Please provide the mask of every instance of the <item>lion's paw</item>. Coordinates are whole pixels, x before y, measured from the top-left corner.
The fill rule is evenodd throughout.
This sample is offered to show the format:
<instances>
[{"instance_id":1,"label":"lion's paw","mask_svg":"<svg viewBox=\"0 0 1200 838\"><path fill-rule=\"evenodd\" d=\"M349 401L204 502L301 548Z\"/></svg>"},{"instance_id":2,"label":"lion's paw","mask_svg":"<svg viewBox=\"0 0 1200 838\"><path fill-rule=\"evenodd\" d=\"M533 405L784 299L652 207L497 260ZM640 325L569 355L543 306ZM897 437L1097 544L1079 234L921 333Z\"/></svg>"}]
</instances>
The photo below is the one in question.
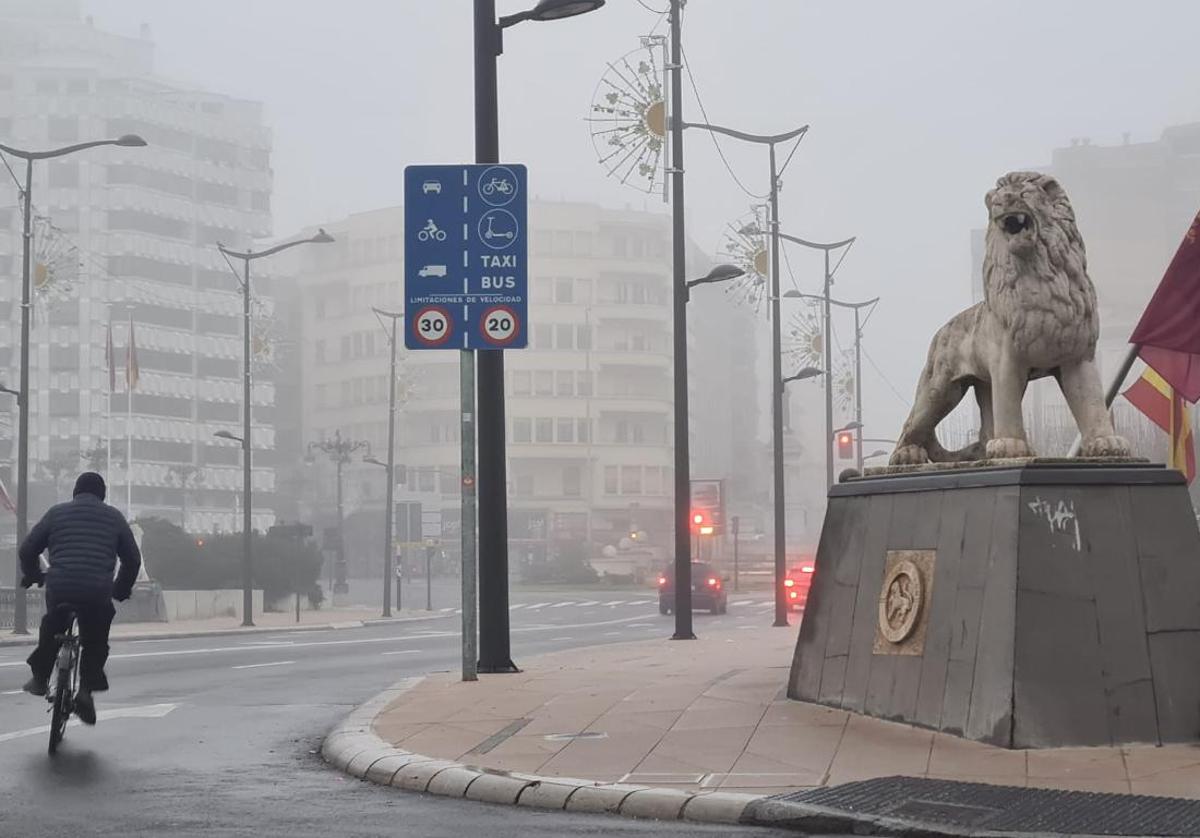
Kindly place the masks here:
<instances>
[{"instance_id":1,"label":"lion's paw","mask_svg":"<svg viewBox=\"0 0 1200 838\"><path fill-rule=\"evenodd\" d=\"M889 461L889 465L917 465L929 462L929 458L926 450L923 446L909 444L898 447L893 451Z\"/></svg>"},{"instance_id":2,"label":"lion's paw","mask_svg":"<svg viewBox=\"0 0 1200 838\"><path fill-rule=\"evenodd\" d=\"M986 454L988 459L999 459L1022 458L1034 456L1032 449L1026 440L1015 438L994 438L987 441Z\"/></svg>"},{"instance_id":3,"label":"lion's paw","mask_svg":"<svg viewBox=\"0 0 1200 838\"><path fill-rule=\"evenodd\" d=\"M1081 455L1085 457L1125 457L1130 455L1131 451L1129 442L1121 436L1113 435L1092 438L1086 441L1082 447Z\"/></svg>"}]
</instances>

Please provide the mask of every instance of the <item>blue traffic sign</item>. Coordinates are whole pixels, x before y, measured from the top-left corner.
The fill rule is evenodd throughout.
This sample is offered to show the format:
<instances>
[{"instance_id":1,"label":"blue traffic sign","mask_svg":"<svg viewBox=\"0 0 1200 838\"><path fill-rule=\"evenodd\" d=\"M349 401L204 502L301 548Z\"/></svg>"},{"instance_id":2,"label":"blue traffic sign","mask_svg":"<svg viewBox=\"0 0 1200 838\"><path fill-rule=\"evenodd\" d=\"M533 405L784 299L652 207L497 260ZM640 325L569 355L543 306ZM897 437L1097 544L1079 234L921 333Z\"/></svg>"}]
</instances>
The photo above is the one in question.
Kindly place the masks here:
<instances>
[{"instance_id":1,"label":"blue traffic sign","mask_svg":"<svg viewBox=\"0 0 1200 838\"><path fill-rule=\"evenodd\" d=\"M528 273L527 218L527 171L525 165L452 165L408 166L405 170L405 346L410 349L522 349L528 344L527 299Z\"/></svg>"}]
</instances>

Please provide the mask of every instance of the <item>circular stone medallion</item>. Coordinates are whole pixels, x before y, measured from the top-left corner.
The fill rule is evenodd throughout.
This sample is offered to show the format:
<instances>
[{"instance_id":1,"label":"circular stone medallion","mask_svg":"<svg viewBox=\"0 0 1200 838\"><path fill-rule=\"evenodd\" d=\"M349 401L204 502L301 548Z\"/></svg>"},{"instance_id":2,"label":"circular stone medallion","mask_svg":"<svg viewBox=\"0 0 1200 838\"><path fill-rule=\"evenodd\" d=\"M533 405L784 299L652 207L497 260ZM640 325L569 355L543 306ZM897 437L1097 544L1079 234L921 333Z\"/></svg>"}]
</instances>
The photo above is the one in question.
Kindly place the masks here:
<instances>
[{"instance_id":1,"label":"circular stone medallion","mask_svg":"<svg viewBox=\"0 0 1200 838\"><path fill-rule=\"evenodd\" d=\"M924 589L919 568L911 560L902 560L895 564L884 580L879 600L879 629L884 638L895 645L901 643L910 637L917 626L924 599Z\"/></svg>"}]
</instances>

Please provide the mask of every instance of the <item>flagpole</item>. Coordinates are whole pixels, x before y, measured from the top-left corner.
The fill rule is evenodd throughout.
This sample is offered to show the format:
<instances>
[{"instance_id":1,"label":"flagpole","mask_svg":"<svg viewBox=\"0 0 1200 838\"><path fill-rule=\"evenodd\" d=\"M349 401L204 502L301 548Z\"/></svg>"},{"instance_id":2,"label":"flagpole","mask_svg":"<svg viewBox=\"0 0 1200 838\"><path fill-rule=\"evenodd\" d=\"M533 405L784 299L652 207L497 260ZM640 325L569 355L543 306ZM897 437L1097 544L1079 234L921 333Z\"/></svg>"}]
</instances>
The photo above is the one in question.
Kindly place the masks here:
<instances>
[{"instance_id":1,"label":"flagpole","mask_svg":"<svg viewBox=\"0 0 1200 838\"><path fill-rule=\"evenodd\" d=\"M1105 409L1110 409L1123 384L1134 364L1138 356L1140 345L1131 343L1119 369L1105 395ZM1082 435L1078 433L1067 454L1068 459L1078 456L1082 442Z\"/></svg>"}]
</instances>

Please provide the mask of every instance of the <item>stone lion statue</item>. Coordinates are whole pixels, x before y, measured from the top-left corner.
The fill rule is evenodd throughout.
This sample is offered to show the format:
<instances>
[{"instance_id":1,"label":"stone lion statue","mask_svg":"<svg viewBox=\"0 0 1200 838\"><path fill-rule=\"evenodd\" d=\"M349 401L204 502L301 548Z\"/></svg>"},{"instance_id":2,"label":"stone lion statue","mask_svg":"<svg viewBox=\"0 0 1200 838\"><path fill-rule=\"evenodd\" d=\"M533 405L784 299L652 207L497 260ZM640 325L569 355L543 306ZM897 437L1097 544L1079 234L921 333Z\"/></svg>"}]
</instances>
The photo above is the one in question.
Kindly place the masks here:
<instances>
[{"instance_id":1,"label":"stone lion statue","mask_svg":"<svg viewBox=\"0 0 1200 838\"><path fill-rule=\"evenodd\" d=\"M1002 177L984 199L989 214L983 270L984 300L954 317L934 335L918 385L914 404L891 458L892 465L1034 456L1024 430L1021 403L1028 381L1047 376L1055 376L1081 433L1083 456L1128 456L1129 444L1114 432L1094 358L1099 329L1095 289L1087 274L1085 250L1068 197L1054 177L1032 172L1013 172ZM972 387L981 412L979 441L963 449L947 452L936 439L935 428L957 405Z\"/></svg>"}]
</instances>

